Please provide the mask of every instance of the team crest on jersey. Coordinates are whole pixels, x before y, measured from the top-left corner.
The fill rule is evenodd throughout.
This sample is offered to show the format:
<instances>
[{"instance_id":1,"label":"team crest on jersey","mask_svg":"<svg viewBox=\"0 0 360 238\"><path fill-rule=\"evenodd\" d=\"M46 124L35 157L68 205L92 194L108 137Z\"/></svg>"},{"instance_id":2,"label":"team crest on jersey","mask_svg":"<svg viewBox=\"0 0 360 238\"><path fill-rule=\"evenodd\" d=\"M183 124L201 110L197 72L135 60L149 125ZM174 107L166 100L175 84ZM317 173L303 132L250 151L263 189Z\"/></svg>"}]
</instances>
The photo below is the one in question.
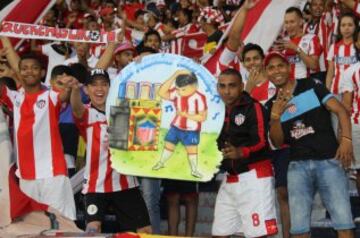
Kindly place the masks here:
<instances>
[{"instance_id":1,"label":"team crest on jersey","mask_svg":"<svg viewBox=\"0 0 360 238\"><path fill-rule=\"evenodd\" d=\"M88 206L87 209L87 213L90 215L95 215L98 211L98 207L96 205L92 204Z\"/></svg>"},{"instance_id":2,"label":"team crest on jersey","mask_svg":"<svg viewBox=\"0 0 360 238\"><path fill-rule=\"evenodd\" d=\"M44 108L46 103L45 100L42 99L36 102L36 106L40 109Z\"/></svg>"},{"instance_id":3,"label":"team crest on jersey","mask_svg":"<svg viewBox=\"0 0 360 238\"><path fill-rule=\"evenodd\" d=\"M287 111L292 114L296 113L297 109L297 108L295 104L291 104L289 108L288 107Z\"/></svg>"},{"instance_id":4,"label":"team crest on jersey","mask_svg":"<svg viewBox=\"0 0 360 238\"><path fill-rule=\"evenodd\" d=\"M239 126L243 124L245 120L245 116L243 114L239 113L240 114L236 115L234 120L236 125L237 125Z\"/></svg>"},{"instance_id":5,"label":"team crest on jersey","mask_svg":"<svg viewBox=\"0 0 360 238\"><path fill-rule=\"evenodd\" d=\"M269 98L273 97L276 93L276 88L269 88L268 91L268 98Z\"/></svg>"},{"instance_id":6,"label":"team crest on jersey","mask_svg":"<svg viewBox=\"0 0 360 238\"><path fill-rule=\"evenodd\" d=\"M308 126L310 127L306 127L304 123L300 120L294 122L294 125L291 131L290 130L291 136L292 138L296 139L296 140L301 138L302 137L310 134L314 134L315 132L313 128L314 127Z\"/></svg>"}]
</instances>

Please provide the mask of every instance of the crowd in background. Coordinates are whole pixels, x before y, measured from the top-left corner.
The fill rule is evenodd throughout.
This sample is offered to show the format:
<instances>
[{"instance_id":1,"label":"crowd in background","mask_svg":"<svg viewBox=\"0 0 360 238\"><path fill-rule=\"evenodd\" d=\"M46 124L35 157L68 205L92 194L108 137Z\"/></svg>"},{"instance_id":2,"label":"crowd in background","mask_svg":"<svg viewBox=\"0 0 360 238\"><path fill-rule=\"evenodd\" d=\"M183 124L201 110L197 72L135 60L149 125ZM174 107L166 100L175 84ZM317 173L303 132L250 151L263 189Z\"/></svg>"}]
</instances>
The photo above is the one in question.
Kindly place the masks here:
<instances>
[{"instance_id":1,"label":"crowd in background","mask_svg":"<svg viewBox=\"0 0 360 238\"><path fill-rule=\"evenodd\" d=\"M250 43L244 44L240 37L249 10L254 7L250 0L126 0L58 0L38 24L49 26L96 31L109 31L121 29L117 36L120 41L106 44L93 44L77 42L50 42L42 40L25 40L16 51L7 37L0 37L3 47L0 51L0 85L7 85L1 88L0 102L7 116L12 137L16 143L18 156L28 157L28 148L23 148L26 143L33 143L34 159L45 164L39 165L28 162L18 165L21 172L20 178L26 181L66 175L71 176L88 161L92 161L89 129L92 119L99 123L99 131L104 120L102 112L108 89L88 93L91 87L101 87L95 79L102 78L106 86L113 79L131 62L149 54L160 53L174 53L193 58L194 63L203 64L217 79L226 69L234 69L239 72L245 85L243 89L264 106L277 92L277 85L270 82L265 67L268 63L265 57L268 52L280 52L290 66L289 79L294 80L305 80L310 77L322 83L343 104L351 118L352 132L348 139L352 140L355 161L347 172L349 177L353 178L360 190L360 133L359 118L360 114L359 81L359 61L360 38L359 31L360 3L355 0L309 0L302 9L290 7L283 16L283 28L267 53L258 45ZM144 178L134 178L130 176L117 175L120 182L118 188L113 183L108 191L115 192L131 190L126 199L139 199L139 207L132 207L124 212L138 211L142 219L133 216L122 229L160 234L160 199L161 192L166 193L168 213L168 235L178 235L180 200L186 205L186 236L193 236L196 225L198 198L198 183ZM275 186L280 209L283 237L289 237L290 221L286 175L287 168L290 158L288 146L284 145L281 149L272 152L275 175ZM55 121L46 122L50 127L43 130L44 121L39 121L30 110L17 112L26 118L20 123L19 115L14 115L13 105L36 99L26 94L41 87L54 89L44 99L59 116ZM69 185L65 180L57 180L47 184L22 186L29 194L37 186L50 187L56 184L65 188L58 191L69 196L62 195L59 210L72 219L76 219L75 207ZM199 34L205 39L200 51L189 53L184 43L186 38ZM48 158L57 158L56 153L63 153L66 165L61 162L45 162L45 154L36 155L39 146L53 148ZM23 128L31 125L37 128L33 141L19 141ZM104 193L103 188L93 187L88 182L84 193ZM90 223L99 219L91 217L97 208L85 205ZM99 166L98 171L107 171L111 168L106 163ZM339 131L337 119L333 116L332 121L335 132ZM99 224L95 223L87 231L100 231ZM89 164L86 180L94 176ZM57 121L59 133L53 134L53 125ZM60 152L51 143L63 143ZM39 138L45 141L48 135L53 139L45 145ZM56 193L42 201L56 200ZM52 165L52 173L40 172ZM138 198L137 189L140 183L142 193ZM142 198L146 204L147 212L142 209ZM84 107L90 102L99 107ZM64 108L61 103L66 101L71 102ZM36 60L35 64L28 64L29 59ZM86 151L79 144L87 144ZM106 175L101 182L106 184ZM80 140L80 135L84 137L85 142ZM41 86L36 80L41 78ZM85 91L81 85L88 87ZM21 132L16 134L13 130Z\"/></svg>"}]
</instances>

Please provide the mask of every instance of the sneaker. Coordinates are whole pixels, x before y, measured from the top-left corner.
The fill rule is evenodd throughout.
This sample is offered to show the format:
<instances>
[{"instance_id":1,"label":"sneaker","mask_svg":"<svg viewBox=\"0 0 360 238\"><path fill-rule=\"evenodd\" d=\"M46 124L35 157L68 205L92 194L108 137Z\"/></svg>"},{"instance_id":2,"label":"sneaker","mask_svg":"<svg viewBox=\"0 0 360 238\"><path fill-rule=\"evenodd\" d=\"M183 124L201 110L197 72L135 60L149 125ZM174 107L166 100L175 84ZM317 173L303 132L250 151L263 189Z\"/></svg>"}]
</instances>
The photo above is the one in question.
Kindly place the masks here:
<instances>
[{"instance_id":1,"label":"sneaker","mask_svg":"<svg viewBox=\"0 0 360 238\"><path fill-rule=\"evenodd\" d=\"M197 178L202 178L202 174L198 171L197 170L193 170L191 173L191 175Z\"/></svg>"},{"instance_id":2,"label":"sneaker","mask_svg":"<svg viewBox=\"0 0 360 238\"><path fill-rule=\"evenodd\" d=\"M164 164L159 161L157 164L152 167L152 170L158 170L162 168L164 168Z\"/></svg>"}]
</instances>

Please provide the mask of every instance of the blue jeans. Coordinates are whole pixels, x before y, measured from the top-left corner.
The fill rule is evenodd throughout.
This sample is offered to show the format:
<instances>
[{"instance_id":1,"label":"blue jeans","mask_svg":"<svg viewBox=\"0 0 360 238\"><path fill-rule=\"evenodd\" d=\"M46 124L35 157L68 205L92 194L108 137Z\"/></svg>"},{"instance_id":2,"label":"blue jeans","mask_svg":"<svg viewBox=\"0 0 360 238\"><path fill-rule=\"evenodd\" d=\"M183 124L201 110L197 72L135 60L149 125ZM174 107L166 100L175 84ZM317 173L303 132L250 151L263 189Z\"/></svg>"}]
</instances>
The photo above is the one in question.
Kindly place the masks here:
<instances>
[{"instance_id":1,"label":"blue jeans","mask_svg":"<svg viewBox=\"0 0 360 238\"><path fill-rule=\"evenodd\" d=\"M333 227L337 230L344 230L351 229L355 227L353 222L350 204L348 179L338 160L334 159L328 159L326 160L313 160L293 161L289 164L287 177L288 179L288 189L290 213L291 225L290 233L296 235L302 234L310 232L311 213L313 198L316 191L318 191L325 207L330 215Z\"/></svg>"},{"instance_id":2,"label":"blue jeans","mask_svg":"<svg viewBox=\"0 0 360 238\"><path fill-rule=\"evenodd\" d=\"M141 182L141 188L142 192L149 214L151 224L153 233L156 234L160 234L160 225L161 221L160 214L160 200L161 192L160 190L161 180L157 179L145 178L138 178Z\"/></svg>"}]
</instances>

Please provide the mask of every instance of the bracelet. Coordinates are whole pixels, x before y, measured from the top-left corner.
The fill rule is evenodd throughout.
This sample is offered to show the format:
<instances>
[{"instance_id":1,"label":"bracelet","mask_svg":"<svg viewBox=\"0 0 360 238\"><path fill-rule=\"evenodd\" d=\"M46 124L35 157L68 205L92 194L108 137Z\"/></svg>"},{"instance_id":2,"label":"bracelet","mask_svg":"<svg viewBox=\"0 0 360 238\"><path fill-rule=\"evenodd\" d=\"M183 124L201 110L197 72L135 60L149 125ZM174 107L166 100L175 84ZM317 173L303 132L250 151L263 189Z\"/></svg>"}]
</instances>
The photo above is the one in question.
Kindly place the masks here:
<instances>
[{"instance_id":1,"label":"bracelet","mask_svg":"<svg viewBox=\"0 0 360 238\"><path fill-rule=\"evenodd\" d=\"M341 137L350 141L352 141L352 138L345 136L343 136Z\"/></svg>"},{"instance_id":2,"label":"bracelet","mask_svg":"<svg viewBox=\"0 0 360 238\"><path fill-rule=\"evenodd\" d=\"M280 115L276 113L272 112L271 113L271 117L276 120L280 119Z\"/></svg>"}]
</instances>

